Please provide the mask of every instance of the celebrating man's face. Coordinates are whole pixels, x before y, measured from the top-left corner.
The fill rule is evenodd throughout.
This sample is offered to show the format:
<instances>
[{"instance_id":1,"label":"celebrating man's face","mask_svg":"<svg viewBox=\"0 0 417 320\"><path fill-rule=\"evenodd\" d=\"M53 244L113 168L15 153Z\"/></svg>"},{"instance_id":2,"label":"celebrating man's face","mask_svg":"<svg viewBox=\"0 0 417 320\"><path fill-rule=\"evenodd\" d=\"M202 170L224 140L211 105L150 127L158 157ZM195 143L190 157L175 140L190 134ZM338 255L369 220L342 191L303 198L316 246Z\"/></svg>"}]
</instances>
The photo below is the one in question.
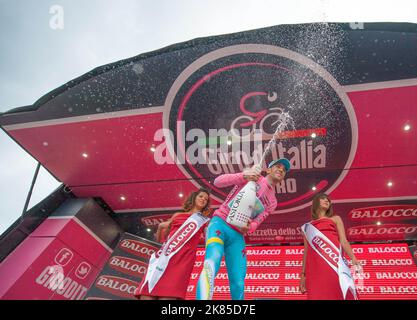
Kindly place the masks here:
<instances>
[{"instance_id":1,"label":"celebrating man's face","mask_svg":"<svg viewBox=\"0 0 417 320\"><path fill-rule=\"evenodd\" d=\"M281 163L277 163L277 164L268 169L267 170L268 175L270 175L272 179L277 181L279 182L283 180L285 176L286 172L285 168Z\"/></svg>"}]
</instances>

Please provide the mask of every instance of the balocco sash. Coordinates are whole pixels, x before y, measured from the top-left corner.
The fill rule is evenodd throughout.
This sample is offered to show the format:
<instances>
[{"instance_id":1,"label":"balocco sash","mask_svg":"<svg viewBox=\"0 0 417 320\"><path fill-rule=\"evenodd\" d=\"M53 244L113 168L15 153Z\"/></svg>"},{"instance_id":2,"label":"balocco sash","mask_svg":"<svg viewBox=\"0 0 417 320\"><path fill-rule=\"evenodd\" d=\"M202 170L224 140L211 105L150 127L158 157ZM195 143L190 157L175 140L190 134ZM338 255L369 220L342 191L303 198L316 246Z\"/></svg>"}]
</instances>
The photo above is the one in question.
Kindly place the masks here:
<instances>
[{"instance_id":1,"label":"balocco sash","mask_svg":"<svg viewBox=\"0 0 417 320\"><path fill-rule=\"evenodd\" d=\"M163 245L156 255L154 252L149 260L149 264L145 280L141 288L142 289L147 282L148 284L149 293L150 293L164 273L168 265L170 259L192 238L201 227L210 220L199 212L191 215L181 226Z\"/></svg>"},{"instance_id":2,"label":"balocco sash","mask_svg":"<svg viewBox=\"0 0 417 320\"><path fill-rule=\"evenodd\" d=\"M357 298L355 284L349 268L345 259L343 256L343 251L341 245L338 249L333 242L329 239L320 231L310 223L306 223L301 228L310 246L331 268L338 276L341 289L343 294L343 298L346 299L347 290L350 290L356 300Z\"/></svg>"}]
</instances>

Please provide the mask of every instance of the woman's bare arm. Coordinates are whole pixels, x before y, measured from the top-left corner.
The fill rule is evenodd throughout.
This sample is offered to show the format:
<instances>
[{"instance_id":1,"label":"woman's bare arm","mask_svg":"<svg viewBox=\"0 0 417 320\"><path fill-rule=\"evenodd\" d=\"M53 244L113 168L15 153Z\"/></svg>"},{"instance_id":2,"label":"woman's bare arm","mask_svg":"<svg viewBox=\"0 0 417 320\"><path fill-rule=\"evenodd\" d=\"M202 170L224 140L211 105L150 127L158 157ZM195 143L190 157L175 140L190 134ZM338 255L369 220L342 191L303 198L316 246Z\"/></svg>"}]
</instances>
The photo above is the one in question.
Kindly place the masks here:
<instances>
[{"instance_id":1,"label":"woman's bare arm","mask_svg":"<svg viewBox=\"0 0 417 320\"><path fill-rule=\"evenodd\" d=\"M338 216L334 216L333 219L336 225L340 243L343 249L352 261L352 264L356 265L360 264L359 263L354 254L349 242L348 241L346 237L344 225L342 219Z\"/></svg>"},{"instance_id":2,"label":"woman's bare arm","mask_svg":"<svg viewBox=\"0 0 417 320\"><path fill-rule=\"evenodd\" d=\"M172 222L174 218L177 213L176 213L168 220L160 223L158 226L155 237L157 242L162 242L162 239L164 239L171 226Z\"/></svg>"},{"instance_id":3,"label":"woman's bare arm","mask_svg":"<svg viewBox=\"0 0 417 320\"><path fill-rule=\"evenodd\" d=\"M304 294L307 290L305 280L306 261L307 255L308 246L307 241L304 235L303 234L304 248L302 263L302 271L300 277L300 292Z\"/></svg>"}]
</instances>

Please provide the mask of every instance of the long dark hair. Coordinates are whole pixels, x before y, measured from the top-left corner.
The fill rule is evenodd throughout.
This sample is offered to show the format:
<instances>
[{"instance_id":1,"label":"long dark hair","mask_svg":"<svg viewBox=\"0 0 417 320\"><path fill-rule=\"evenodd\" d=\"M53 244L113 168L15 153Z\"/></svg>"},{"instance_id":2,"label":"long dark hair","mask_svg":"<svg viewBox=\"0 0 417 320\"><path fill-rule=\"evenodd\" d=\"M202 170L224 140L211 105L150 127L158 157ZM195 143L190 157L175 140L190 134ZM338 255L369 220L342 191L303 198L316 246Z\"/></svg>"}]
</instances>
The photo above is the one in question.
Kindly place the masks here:
<instances>
[{"instance_id":1,"label":"long dark hair","mask_svg":"<svg viewBox=\"0 0 417 320\"><path fill-rule=\"evenodd\" d=\"M202 188L197 191L191 193L185 201L183 205L183 209L186 213L187 212L194 208L196 196L197 197L200 193L206 193L208 196L208 198L206 206L202 209L202 213L204 214L208 214L210 209L210 192L207 190Z\"/></svg>"},{"instance_id":2,"label":"long dark hair","mask_svg":"<svg viewBox=\"0 0 417 320\"><path fill-rule=\"evenodd\" d=\"M311 216L312 220L315 220L319 218L318 213L319 208L320 210L320 199L326 199L328 200L330 204L328 209L325 214L326 217L331 217L334 215L333 210L333 206L331 200L327 194L323 193L319 193L313 198L311 210Z\"/></svg>"}]
</instances>

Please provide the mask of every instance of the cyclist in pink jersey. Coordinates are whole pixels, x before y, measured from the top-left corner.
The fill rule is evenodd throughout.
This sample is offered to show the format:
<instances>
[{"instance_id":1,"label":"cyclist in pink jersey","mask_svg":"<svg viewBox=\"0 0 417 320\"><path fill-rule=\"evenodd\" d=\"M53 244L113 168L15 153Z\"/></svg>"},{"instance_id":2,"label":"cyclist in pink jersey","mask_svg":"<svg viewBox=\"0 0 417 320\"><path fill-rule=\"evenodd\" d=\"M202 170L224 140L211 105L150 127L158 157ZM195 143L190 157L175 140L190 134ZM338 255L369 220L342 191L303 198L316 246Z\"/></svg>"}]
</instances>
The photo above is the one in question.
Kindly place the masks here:
<instances>
[{"instance_id":1,"label":"cyclist in pink jersey","mask_svg":"<svg viewBox=\"0 0 417 320\"><path fill-rule=\"evenodd\" d=\"M214 287L214 279L219 271L221 260L224 254L228 273L231 296L233 300L244 300L244 283L246 275L246 255L244 235L254 232L259 226L276 207L277 203L275 195L275 186L284 179L285 175L290 169L290 164L287 159L283 158L271 162L268 166L266 177L261 176L261 170L257 165L241 173L233 174L225 174L220 176L215 179L214 184L217 187L226 187L234 185L234 187L231 191L222 205L214 212L213 217L209 224L206 237L206 250L204 266L199 278L197 288L196 298L200 300L208 300L212 299ZM253 219L249 221L246 227L239 228L231 225L226 222L227 216L229 212L229 203L248 181L256 181L257 197L260 201L263 207L260 213Z\"/></svg>"}]
</instances>

